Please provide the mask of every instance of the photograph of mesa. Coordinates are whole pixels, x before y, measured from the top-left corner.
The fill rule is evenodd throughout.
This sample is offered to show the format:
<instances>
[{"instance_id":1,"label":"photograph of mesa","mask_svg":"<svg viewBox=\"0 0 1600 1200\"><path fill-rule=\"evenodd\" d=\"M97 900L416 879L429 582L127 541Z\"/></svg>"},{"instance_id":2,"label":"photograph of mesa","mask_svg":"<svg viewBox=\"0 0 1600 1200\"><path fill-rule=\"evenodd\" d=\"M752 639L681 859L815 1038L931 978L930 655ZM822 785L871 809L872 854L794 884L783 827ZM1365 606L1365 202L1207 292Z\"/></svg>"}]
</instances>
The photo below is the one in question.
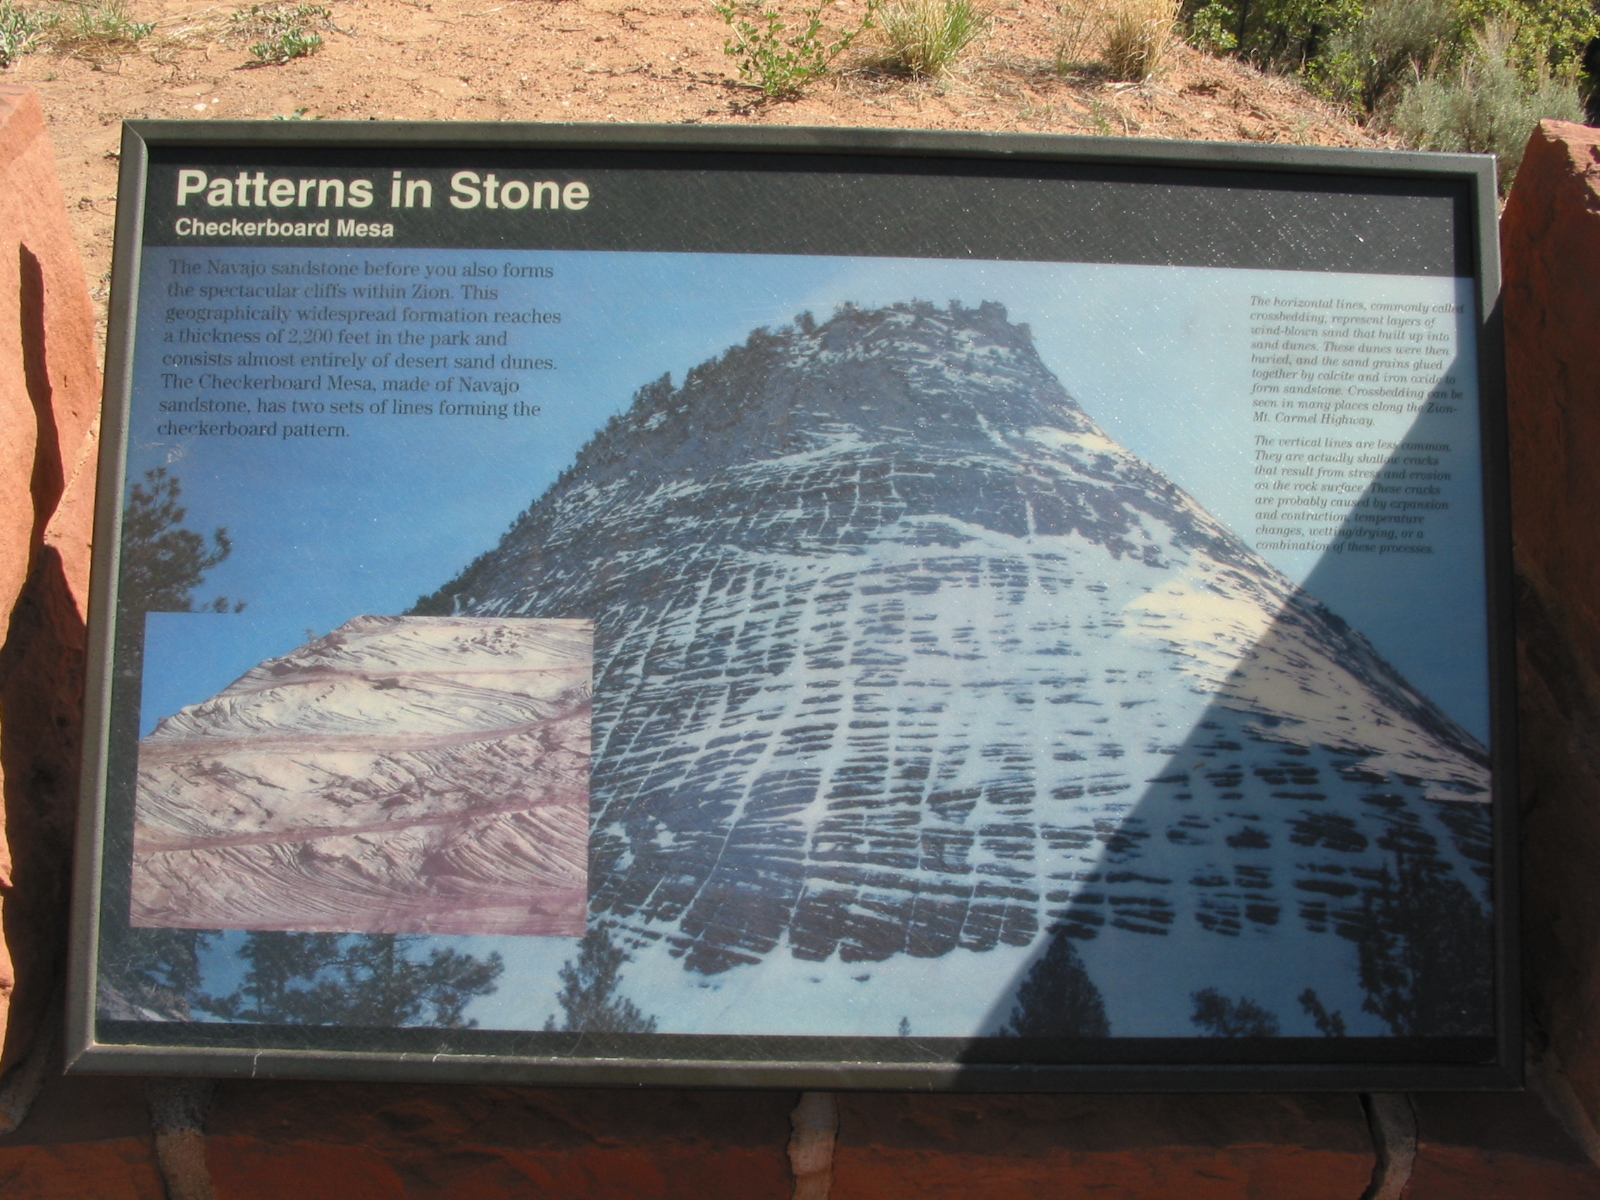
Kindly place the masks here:
<instances>
[{"instance_id":1,"label":"photograph of mesa","mask_svg":"<svg viewBox=\"0 0 1600 1200\"><path fill-rule=\"evenodd\" d=\"M586 912L592 625L575 619L362 616L284 656L264 661L214 697L165 718L140 742L132 878L132 925L142 927L369 933L583 936Z\"/></svg>"},{"instance_id":2,"label":"photograph of mesa","mask_svg":"<svg viewBox=\"0 0 1600 1200\"><path fill-rule=\"evenodd\" d=\"M1470 1036L1493 1019L1488 755L1482 743L1388 663L1368 639L1264 559L1158 469L1121 447L1067 392L1002 305L904 303L761 330L686 376L645 386L502 539L417 611L496 618L587 612L597 619L591 926L624 947L650 988L636 997L668 1031L1069 1036Z\"/></svg>"}]
</instances>

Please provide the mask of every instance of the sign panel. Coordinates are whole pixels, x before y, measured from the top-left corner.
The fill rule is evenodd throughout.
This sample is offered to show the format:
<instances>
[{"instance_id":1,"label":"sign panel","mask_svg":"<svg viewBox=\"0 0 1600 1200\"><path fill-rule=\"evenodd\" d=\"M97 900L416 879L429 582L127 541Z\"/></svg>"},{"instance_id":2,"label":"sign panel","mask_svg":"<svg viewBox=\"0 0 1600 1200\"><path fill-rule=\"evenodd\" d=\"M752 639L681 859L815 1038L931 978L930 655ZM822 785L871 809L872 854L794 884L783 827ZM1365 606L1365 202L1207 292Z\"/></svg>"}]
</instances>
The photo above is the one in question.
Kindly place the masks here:
<instances>
[{"instance_id":1,"label":"sign panel","mask_svg":"<svg viewBox=\"0 0 1600 1200\"><path fill-rule=\"evenodd\" d=\"M75 1068L556 1081L1014 1088L1494 1086L1516 1081L1500 403L1489 159L1025 137L513 127L234 126L130 125L117 253L73 1022Z\"/></svg>"}]
</instances>

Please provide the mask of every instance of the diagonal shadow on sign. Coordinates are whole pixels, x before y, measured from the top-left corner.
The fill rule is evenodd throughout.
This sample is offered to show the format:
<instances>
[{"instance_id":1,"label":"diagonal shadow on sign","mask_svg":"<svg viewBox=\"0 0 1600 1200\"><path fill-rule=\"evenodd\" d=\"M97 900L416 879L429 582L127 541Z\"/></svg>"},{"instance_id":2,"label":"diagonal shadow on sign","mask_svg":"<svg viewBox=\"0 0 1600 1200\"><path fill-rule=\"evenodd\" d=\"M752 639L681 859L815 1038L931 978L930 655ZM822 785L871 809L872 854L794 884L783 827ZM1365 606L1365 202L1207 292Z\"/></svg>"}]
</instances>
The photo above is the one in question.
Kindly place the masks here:
<instances>
[{"instance_id":1,"label":"diagonal shadow on sign","mask_svg":"<svg viewBox=\"0 0 1600 1200\"><path fill-rule=\"evenodd\" d=\"M1487 1036L1493 1019L1493 949L1489 904L1491 847L1487 749L1433 699L1421 693L1367 638L1317 597L1350 590L1352 575L1390 594L1397 609L1417 601L1405 575L1431 560L1440 507L1421 509L1352 507L1302 588L1256 559L1197 580L1175 572L1171 586L1127 607L1126 631L1182 659L1194 690L1211 698L1185 735L1168 746L1120 746L1109 740L1085 754L1076 797L1062 787L1030 812L1038 841L1076 838L1089 844L1081 865L1038 879L1048 923L1027 968L989 1015L986 1031L1025 1037ZM1438 471L1427 459L1452 437L1453 418L1421 413L1361 498L1410 496L1403 481ZM1487 688L1482 585L1433 619L1457 636L1463 677ZM1119 760L1125 757L1160 769L1132 772Z\"/></svg>"}]
</instances>

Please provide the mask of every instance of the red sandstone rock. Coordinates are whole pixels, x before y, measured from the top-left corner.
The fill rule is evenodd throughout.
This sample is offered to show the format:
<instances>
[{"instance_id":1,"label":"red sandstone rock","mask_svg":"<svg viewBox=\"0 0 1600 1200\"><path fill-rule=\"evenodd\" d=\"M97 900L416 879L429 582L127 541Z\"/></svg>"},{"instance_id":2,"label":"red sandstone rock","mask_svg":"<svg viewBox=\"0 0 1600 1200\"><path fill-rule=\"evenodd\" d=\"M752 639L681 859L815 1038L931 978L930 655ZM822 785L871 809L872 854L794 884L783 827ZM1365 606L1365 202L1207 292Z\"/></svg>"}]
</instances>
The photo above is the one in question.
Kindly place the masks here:
<instances>
[{"instance_id":1,"label":"red sandstone rock","mask_svg":"<svg viewBox=\"0 0 1600 1200\"><path fill-rule=\"evenodd\" d=\"M68 876L80 739L83 651L100 381L94 345L94 315L55 172L54 157L38 100L24 89L0 86L0 780L4 789L5 844L0 853L5 945L0 950L0 1070L10 1069L27 1051L61 970L68 898Z\"/></svg>"},{"instance_id":2,"label":"red sandstone rock","mask_svg":"<svg viewBox=\"0 0 1600 1200\"><path fill-rule=\"evenodd\" d=\"M496 1200L548 1195L584 1200L789 1200L792 1184L786 1150L797 1093L423 1086L234 1081L219 1084L207 1125L207 1156L218 1196L230 1200ZM1370 1178L1373 1156L1360 1106L1353 1097L1168 1097L914 1096L842 1095L831 1195L836 1199L916 1197L1010 1198L1075 1196L1274 1200L1358 1197ZM27 1124L0 1142L0 1181L16 1168L34 1172L30 1200L143 1195L153 1170L148 1125L141 1131L141 1096L134 1080L52 1077ZM105 1182L85 1191L78 1176L51 1183L45 1168L82 1145Z\"/></svg>"},{"instance_id":3,"label":"red sandstone rock","mask_svg":"<svg viewBox=\"0 0 1600 1200\"><path fill-rule=\"evenodd\" d=\"M1273 1198L1354 1200L1370 1183L1375 1157L1361 1107L1354 1096L919 1096L855 1095L839 1097L840 1124L831 1200L876 1200L902 1196L928 1200L1014 1200L1082 1195L1113 1200L1266 1200Z\"/></svg>"},{"instance_id":4,"label":"red sandstone rock","mask_svg":"<svg viewBox=\"0 0 1600 1200\"><path fill-rule=\"evenodd\" d=\"M153 1139L141 1080L121 1078L62 1078L58 1058L52 1065L43 1088L24 1123L15 1133L0 1137L0 1192L36 1200L63 1200L92 1197L113 1200L165 1200L165 1191L156 1165Z\"/></svg>"},{"instance_id":5,"label":"red sandstone rock","mask_svg":"<svg viewBox=\"0 0 1600 1200\"><path fill-rule=\"evenodd\" d=\"M354 1084L239 1080L219 1084L207 1125L207 1159L220 1200L501 1200L544 1195L582 1200L789 1200L792 1184L785 1153L795 1092L705 1092ZM1356 1200L1368 1186L1375 1159L1360 1106L1353 1096L982 1096L849 1094L837 1096L840 1120L830 1200L1018 1200L1077 1197L1149 1200ZM1592 1200L1600 1195L1600 1176L1531 1095L1415 1096L1420 1145L1406 1200ZM29 1119L15 1134L0 1137L0 1191L39 1200L75 1200L87 1196L158 1200L161 1194L143 1088L137 1079L51 1075Z\"/></svg>"},{"instance_id":6,"label":"red sandstone rock","mask_svg":"<svg viewBox=\"0 0 1600 1200\"><path fill-rule=\"evenodd\" d=\"M101 383L93 310L78 249L72 236L42 109L29 89L0 84L0 427L5 457L0 473L0 634L27 575L30 543L41 541L61 555L62 571L81 617L85 617Z\"/></svg>"},{"instance_id":7,"label":"red sandstone rock","mask_svg":"<svg viewBox=\"0 0 1600 1200\"><path fill-rule=\"evenodd\" d=\"M1403 1200L1588 1200L1600 1199L1600 1172L1558 1128L1533 1094L1495 1096L1432 1094L1412 1096L1418 1124L1417 1159Z\"/></svg>"},{"instance_id":8,"label":"red sandstone rock","mask_svg":"<svg viewBox=\"0 0 1600 1200\"><path fill-rule=\"evenodd\" d=\"M1600 491L1600 129L1548 120L1533 134L1501 226L1516 555L1519 576L1524 952L1530 999L1591 1121L1600 1118L1600 892L1594 887L1594 863L1600 860Z\"/></svg>"},{"instance_id":9,"label":"red sandstone rock","mask_svg":"<svg viewBox=\"0 0 1600 1200\"><path fill-rule=\"evenodd\" d=\"M1539 569L1543 582L1558 593L1582 641L1588 665L1600 664L1600 555L1593 553L1593 531L1600 526L1600 492L1595 455L1600 448L1600 189L1600 128L1545 120L1532 137L1501 224L1510 409L1513 435L1517 549L1522 564Z\"/></svg>"},{"instance_id":10,"label":"red sandstone rock","mask_svg":"<svg viewBox=\"0 0 1600 1200\"><path fill-rule=\"evenodd\" d=\"M218 1194L231 1200L274 1200L285 1195L333 1200L450 1198L454 1200L508 1200L535 1195L632 1200L715 1197L786 1200L791 1189L786 1150L794 1093L690 1092L439 1087L235 1082L220 1084L208 1124L208 1157Z\"/></svg>"}]
</instances>

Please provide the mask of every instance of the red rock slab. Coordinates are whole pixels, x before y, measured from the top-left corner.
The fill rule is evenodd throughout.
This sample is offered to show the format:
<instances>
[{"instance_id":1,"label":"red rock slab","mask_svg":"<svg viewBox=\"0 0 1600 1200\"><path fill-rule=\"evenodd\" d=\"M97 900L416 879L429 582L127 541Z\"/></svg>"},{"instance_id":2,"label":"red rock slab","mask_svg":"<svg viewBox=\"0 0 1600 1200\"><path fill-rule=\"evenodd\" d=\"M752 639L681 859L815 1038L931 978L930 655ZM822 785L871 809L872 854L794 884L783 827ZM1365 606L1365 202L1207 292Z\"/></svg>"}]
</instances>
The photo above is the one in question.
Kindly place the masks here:
<instances>
[{"instance_id":1,"label":"red rock slab","mask_svg":"<svg viewBox=\"0 0 1600 1200\"><path fill-rule=\"evenodd\" d=\"M86 604L100 388L92 307L57 177L43 112L31 91L0 85L0 782L4 799L4 836L0 856L4 935L0 951L0 1071L12 1067L32 1046L41 1016L62 970L79 754Z\"/></svg>"},{"instance_id":2,"label":"red rock slab","mask_svg":"<svg viewBox=\"0 0 1600 1200\"><path fill-rule=\"evenodd\" d=\"M788 1200L791 1188L786 1147L797 1093L520 1088L245 1081L220 1082L206 1118L206 1158L219 1200L522 1200L540 1195L592 1200ZM53 1071L28 1118L16 1133L0 1137L0 1195L40 1200L81 1200L85 1197L163 1198L142 1080L116 1077L61 1076Z\"/></svg>"},{"instance_id":3,"label":"red rock slab","mask_svg":"<svg viewBox=\"0 0 1600 1200\"><path fill-rule=\"evenodd\" d=\"M1571 613L1590 664L1600 662L1600 556L1593 553L1593 531L1600 526L1600 484L1594 468L1600 448L1600 186L1600 129L1559 121L1543 121L1532 136L1501 222L1509 409L1512 429L1517 552L1522 561L1537 568Z\"/></svg>"},{"instance_id":4,"label":"red rock slab","mask_svg":"<svg viewBox=\"0 0 1600 1200\"><path fill-rule=\"evenodd\" d=\"M236 1080L219 1083L207 1120L206 1158L220 1200L507 1200L538 1196L585 1200L786 1200L793 1189L785 1150L797 1092L549 1089ZM1364 1115L1355 1096L1066 1096L841 1094L830 1199L1128 1200L1357 1200L1369 1186L1375 1161ZM1600 1197L1600 1174L1531 1094L1413 1095L1420 1142L1406 1200L1573 1200ZM22 1129L0 1139L0 1194L45 1200L85 1197L161 1197L141 1080L53 1074Z\"/></svg>"},{"instance_id":5,"label":"red rock slab","mask_svg":"<svg viewBox=\"0 0 1600 1200\"><path fill-rule=\"evenodd\" d=\"M80 616L85 616L101 381L93 310L78 249L71 232L44 115L37 96L29 89L0 83L0 639L31 566L30 555L42 543L57 549Z\"/></svg>"},{"instance_id":6,"label":"red rock slab","mask_svg":"<svg viewBox=\"0 0 1600 1200\"><path fill-rule=\"evenodd\" d=\"M141 1080L118 1077L61 1077L59 1065L51 1065L43 1089L17 1132L0 1137L0 1195L25 1197L29 1200L165 1200L165 1191L156 1163L152 1131Z\"/></svg>"},{"instance_id":7,"label":"red rock slab","mask_svg":"<svg viewBox=\"0 0 1600 1200\"><path fill-rule=\"evenodd\" d=\"M120 1139L61 1146L27 1146L0 1153L0 1192L34 1200L166 1200L166 1190L155 1167L152 1147L129 1139Z\"/></svg>"},{"instance_id":8,"label":"red rock slab","mask_svg":"<svg viewBox=\"0 0 1600 1200\"><path fill-rule=\"evenodd\" d=\"M1523 843L1523 954L1531 1003L1591 1120L1600 1117L1600 899L1591 865L1600 858L1600 558L1595 535L1600 526L1600 129L1545 120L1533 134L1501 223L1514 530L1518 575Z\"/></svg>"},{"instance_id":9,"label":"red rock slab","mask_svg":"<svg viewBox=\"0 0 1600 1200\"><path fill-rule=\"evenodd\" d=\"M1495 1095L1419 1094L1410 1097L1418 1122L1418 1152L1403 1200L1600 1200L1600 1169L1590 1162L1531 1093Z\"/></svg>"},{"instance_id":10,"label":"red rock slab","mask_svg":"<svg viewBox=\"0 0 1600 1200\"><path fill-rule=\"evenodd\" d=\"M1515 534L1519 565L1535 571L1561 602L1589 669L1600 664L1600 556L1594 553L1593 531L1600 526L1600 481L1594 469L1600 449L1600 186L1600 129L1559 121L1543 121L1532 136L1501 222L1509 413L1512 437Z\"/></svg>"},{"instance_id":11,"label":"red rock slab","mask_svg":"<svg viewBox=\"0 0 1600 1200\"><path fill-rule=\"evenodd\" d=\"M308 1145L264 1142L244 1137L207 1138L206 1158L218 1196L238 1200L284 1200L288 1197L339 1200L407 1200L409 1194L405 1181L378 1153L361 1146Z\"/></svg>"},{"instance_id":12,"label":"red rock slab","mask_svg":"<svg viewBox=\"0 0 1600 1200\"><path fill-rule=\"evenodd\" d=\"M875 1200L903 1196L926 1200L1056 1200L1080 1196L1111 1200L1355 1200L1371 1182L1375 1158L1365 1117L1355 1096L913 1096L857 1095L839 1097L840 1123L830 1200Z\"/></svg>"},{"instance_id":13,"label":"red rock slab","mask_svg":"<svg viewBox=\"0 0 1600 1200\"><path fill-rule=\"evenodd\" d=\"M509 1200L546 1195L601 1200L787 1200L791 1189L786 1148L795 1093L395 1086L240 1081L219 1084L207 1125L207 1158L220 1196L233 1200L322 1200L424 1200Z\"/></svg>"}]
</instances>

